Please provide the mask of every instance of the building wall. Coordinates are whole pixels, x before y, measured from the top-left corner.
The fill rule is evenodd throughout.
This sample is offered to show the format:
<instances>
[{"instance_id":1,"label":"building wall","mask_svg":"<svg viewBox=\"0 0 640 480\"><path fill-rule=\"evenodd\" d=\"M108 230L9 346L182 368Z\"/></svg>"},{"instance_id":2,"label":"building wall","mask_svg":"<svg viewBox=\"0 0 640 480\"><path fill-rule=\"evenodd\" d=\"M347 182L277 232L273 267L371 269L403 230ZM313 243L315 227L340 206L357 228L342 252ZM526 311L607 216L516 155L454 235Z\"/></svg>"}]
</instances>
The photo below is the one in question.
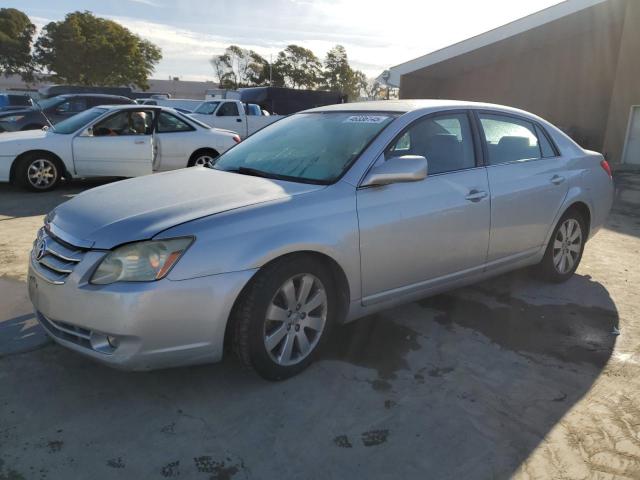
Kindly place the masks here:
<instances>
[{"instance_id":1,"label":"building wall","mask_svg":"<svg viewBox=\"0 0 640 480\"><path fill-rule=\"evenodd\" d=\"M640 25L640 17L629 18L630 14L636 15L640 1L610 0L502 41L414 72L401 76L400 98L443 98L500 103L524 109L539 115L562 128L584 147L602 151L607 137L613 139L608 144L611 158L618 162L620 149L611 145L619 143L619 127L608 129L609 116L615 116L628 100L630 89L629 82L619 80L621 74L628 75L633 68L618 62L628 63L631 57L639 58L636 48L640 45L633 24ZM623 57L621 46L629 43ZM612 97L614 90L620 93ZM640 81L636 73L636 84Z\"/></svg>"},{"instance_id":2,"label":"building wall","mask_svg":"<svg viewBox=\"0 0 640 480\"><path fill-rule=\"evenodd\" d=\"M621 159L626 138L627 127L630 111L632 105L640 105L640 1L632 0L627 3L627 7L614 86L608 116L608 122L603 149L607 156L617 162Z\"/></svg>"}]
</instances>

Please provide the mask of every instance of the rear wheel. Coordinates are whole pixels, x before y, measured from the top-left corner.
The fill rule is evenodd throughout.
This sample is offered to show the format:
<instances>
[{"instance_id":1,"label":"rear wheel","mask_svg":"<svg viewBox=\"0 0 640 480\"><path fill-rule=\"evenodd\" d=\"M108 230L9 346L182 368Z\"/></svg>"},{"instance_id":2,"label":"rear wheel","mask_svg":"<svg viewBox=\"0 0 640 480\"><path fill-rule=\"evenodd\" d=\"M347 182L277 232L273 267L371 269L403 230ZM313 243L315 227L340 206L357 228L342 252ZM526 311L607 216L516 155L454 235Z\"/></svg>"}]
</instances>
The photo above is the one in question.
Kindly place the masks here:
<instances>
[{"instance_id":1,"label":"rear wheel","mask_svg":"<svg viewBox=\"0 0 640 480\"><path fill-rule=\"evenodd\" d=\"M215 150L202 150L194 153L191 157L188 163L187 167L199 166L212 167L216 160L219 155Z\"/></svg>"},{"instance_id":2,"label":"rear wheel","mask_svg":"<svg viewBox=\"0 0 640 480\"><path fill-rule=\"evenodd\" d=\"M15 180L17 184L27 189L38 192L42 192L51 190L55 188L59 182L62 175L62 169L59 161L52 155L45 153L33 153L25 156L18 161L17 167L15 173Z\"/></svg>"},{"instance_id":3,"label":"rear wheel","mask_svg":"<svg viewBox=\"0 0 640 480\"><path fill-rule=\"evenodd\" d=\"M281 380L296 374L304 369L312 362L328 335L336 310L336 297L331 280L331 274L325 267L311 258L300 256L281 260L267 266L257 274L240 298L232 316L234 351L245 365L255 370L264 378L271 380Z\"/></svg>"},{"instance_id":4,"label":"rear wheel","mask_svg":"<svg viewBox=\"0 0 640 480\"><path fill-rule=\"evenodd\" d=\"M545 280L557 283L563 282L569 279L574 273L578 267L582 256L587 236L586 225L584 220L580 214L575 210L570 210L564 214L558 223L550 239L542 261L537 267L537 273Z\"/></svg>"}]
</instances>

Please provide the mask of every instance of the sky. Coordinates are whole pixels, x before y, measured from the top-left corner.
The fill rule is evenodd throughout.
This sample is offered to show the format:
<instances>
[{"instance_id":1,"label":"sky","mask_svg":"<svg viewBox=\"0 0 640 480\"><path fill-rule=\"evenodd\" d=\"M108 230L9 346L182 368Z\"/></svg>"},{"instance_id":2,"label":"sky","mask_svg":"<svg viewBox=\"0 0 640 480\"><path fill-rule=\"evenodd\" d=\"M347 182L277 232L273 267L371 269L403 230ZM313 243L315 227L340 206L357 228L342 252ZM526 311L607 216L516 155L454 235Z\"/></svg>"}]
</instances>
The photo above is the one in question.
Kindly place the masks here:
<instances>
[{"instance_id":1,"label":"sky","mask_svg":"<svg viewBox=\"0 0 640 480\"><path fill-rule=\"evenodd\" d=\"M2 6L16 8L26 13L39 29L48 22L62 20L67 13L78 10L88 10L96 15L116 20L135 33L153 42L162 49L163 58L156 68L154 78L178 77L183 80L214 80L214 75L208 59L219 54L230 44L252 49L269 59L292 42L310 49L322 60L329 49L338 43L345 47L352 66L363 71L371 79L387 68L466 39L561 2L557 0L396 0L381 2L374 0L237 0L229 1L205 0L4 0Z\"/></svg>"}]
</instances>

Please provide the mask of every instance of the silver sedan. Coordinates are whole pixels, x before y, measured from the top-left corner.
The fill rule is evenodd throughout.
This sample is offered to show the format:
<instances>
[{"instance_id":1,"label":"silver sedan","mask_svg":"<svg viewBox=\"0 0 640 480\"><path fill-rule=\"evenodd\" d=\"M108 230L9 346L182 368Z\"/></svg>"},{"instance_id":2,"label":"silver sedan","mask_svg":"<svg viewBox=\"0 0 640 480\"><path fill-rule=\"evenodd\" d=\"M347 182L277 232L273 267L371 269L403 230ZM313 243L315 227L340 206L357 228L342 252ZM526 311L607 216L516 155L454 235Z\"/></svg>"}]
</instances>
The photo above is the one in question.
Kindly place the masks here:
<instances>
[{"instance_id":1,"label":"silver sedan","mask_svg":"<svg viewBox=\"0 0 640 480\"><path fill-rule=\"evenodd\" d=\"M425 100L376 102L336 105L302 112L272 124L223 154L212 169L200 167L122 181L90 190L57 207L49 215L34 244L30 262L29 293L40 322L56 342L104 363L125 369L146 369L219 361L227 342L242 362L270 380L289 377L308 366L328 339L332 327L386 308L526 266L534 266L539 276L555 283L567 280L577 269L587 240L601 227L611 207L613 187L609 165L600 154L584 150L552 124L524 111L488 104Z\"/></svg>"}]
</instances>

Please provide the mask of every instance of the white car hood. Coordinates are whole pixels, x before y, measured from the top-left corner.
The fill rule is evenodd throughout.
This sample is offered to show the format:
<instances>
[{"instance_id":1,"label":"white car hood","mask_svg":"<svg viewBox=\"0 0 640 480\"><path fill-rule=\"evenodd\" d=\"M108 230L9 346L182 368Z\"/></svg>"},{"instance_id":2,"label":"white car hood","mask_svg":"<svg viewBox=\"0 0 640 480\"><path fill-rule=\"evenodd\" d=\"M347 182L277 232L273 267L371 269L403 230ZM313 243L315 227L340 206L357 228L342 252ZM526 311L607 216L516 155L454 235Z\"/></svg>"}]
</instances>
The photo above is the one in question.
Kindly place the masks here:
<instances>
[{"instance_id":1,"label":"white car hood","mask_svg":"<svg viewBox=\"0 0 640 480\"><path fill-rule=\"evenodd\" d=\"M108 249L123 243L151 238L166 229L199 218L259 203L282 199L323 188L324 186L274 180L209 169L202 167L195 167L130 179L95 188L84 192L57 207L48 217L52 232L71 243L89 248Z\"/></svg>"},{"instance_id":2,"label":"white car hood","mask_svg":"<svg viewBox=\"0 0 640 480\"><path fill-rule=\"evenodd\" d=\"M55 134L40 129L38 130L32 130L13 132L6 132L0 133L0 156L20 154L26 150L35 148L42 148L42 145L48 143L48 138Z\"/></svg>"}]
</instances>

